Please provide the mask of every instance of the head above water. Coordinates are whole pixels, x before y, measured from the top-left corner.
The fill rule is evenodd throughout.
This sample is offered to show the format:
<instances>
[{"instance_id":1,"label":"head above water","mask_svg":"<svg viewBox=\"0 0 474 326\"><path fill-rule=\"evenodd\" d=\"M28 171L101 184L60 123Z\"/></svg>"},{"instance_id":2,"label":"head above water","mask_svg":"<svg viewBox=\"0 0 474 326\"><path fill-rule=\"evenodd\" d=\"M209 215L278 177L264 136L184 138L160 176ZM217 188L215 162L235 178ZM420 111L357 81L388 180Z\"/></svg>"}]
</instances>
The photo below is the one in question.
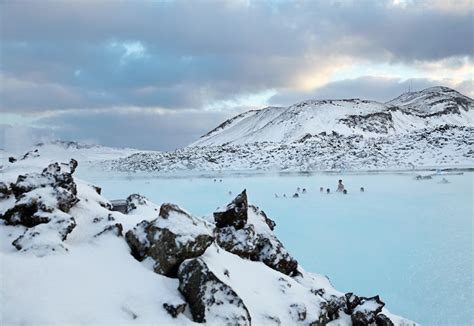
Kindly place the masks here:
<instances>
[{"instance_id":1,"label":"head above water","mask_svg":"<svg viewBox=\"0 0 474 326\"><path fill-rule=\"evenodd\" d=\"M360 190L362 192L366 191L365 190L364 187L361 187Z\"/></svg>"},{"instance_id":2,"label":"head above water","mask_svg":"<svg viewBox=\"0 0 474 326\"><path fill-rule=\"evenodd\" d=\"M347 190L345 188L343 191L343 194L347 194Z\"/></svg>"},{"instance_id":3,"label":"head above water","mask_svg":"<svg viewBox=\"0 0 474 326\"><path fill-rule=\"evenodd\" d=\"M330 189L328 188L327 187L326 191L329 195L330 192Z\"/></svg>"},{"instance_id":4,"label":"head above water","mask_svg":"<svg viewBox=\"0 0 474 326\"><path fill-rule=\"evenodd\" d=\"M320 191L323 192L324 190L324 188L322 187L320 187Z\"/></svg>"}]
</instances>

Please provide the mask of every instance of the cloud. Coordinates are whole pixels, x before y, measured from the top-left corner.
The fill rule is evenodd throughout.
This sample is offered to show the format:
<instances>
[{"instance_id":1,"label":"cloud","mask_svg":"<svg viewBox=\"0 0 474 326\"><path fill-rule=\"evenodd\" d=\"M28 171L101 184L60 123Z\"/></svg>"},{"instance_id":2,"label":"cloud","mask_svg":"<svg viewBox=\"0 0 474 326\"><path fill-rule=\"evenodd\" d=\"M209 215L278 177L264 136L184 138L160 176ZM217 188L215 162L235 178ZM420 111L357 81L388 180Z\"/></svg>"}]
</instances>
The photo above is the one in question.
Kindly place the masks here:
<instances>
[{"instance_id":1,"label":"cloud","mask_svg":"<svg viewBox=\"0 0 474 326\"><path fill-rule=\"evenodd\" d=\"M309 91L294 91L280 92L269 99L269 104L287 106L301 101L307 99L338 99L357 98L373 100L381 102L386 102L409 90L414 91L422 90L426 88L440 85L440 81L421 78L405 80L395 77L364 76L358 78L341 80L328 83L325 85ZM453 85L449 80L445 80L443 84L450 86L468 96L473 96L472 81L467 80Z\"/></svg>"},{"instance_id":2,"label":"cloud","mask_svg":"<svg viewBox=\"0 0 474 326\"><path fill-rule=\"evenodd\" d=\"M214 127L218 121L222 121L234 115L236 111L217 112L211 111L185 110L146 110L138 108L83 111L63 111L37 120L36 124L43 126L58 126L52 130L56 139L72 140L118 147L132 147L140 149L165 150L173 150L187 145L194 141Z\"/></svg>"},{"instance_id":3,"label":"cloud","mask_svg":"<svg viewBox=\"0 0 474 326\"><path fill-rule=\"evenodd\" d=\"M457 57L466 57L472 61L473 51L472 32L473 8L448 1L429 2L425 1L304 1L300 2L226 1L200 1L198 6L186 1L93 2L87 1L62 2L53 0L37 2L1 2L2 76L10 82L8 88L0 90L1 102L0 110L13 112L24 111L105 108L115 106L163 107L173 109L202 108L217 102L272 89L281 90L310 89L327 83L333 74L349 65L400 62L417 65ZM448 78L449 70L441 78Z\"/></svg>"}]
</instances>

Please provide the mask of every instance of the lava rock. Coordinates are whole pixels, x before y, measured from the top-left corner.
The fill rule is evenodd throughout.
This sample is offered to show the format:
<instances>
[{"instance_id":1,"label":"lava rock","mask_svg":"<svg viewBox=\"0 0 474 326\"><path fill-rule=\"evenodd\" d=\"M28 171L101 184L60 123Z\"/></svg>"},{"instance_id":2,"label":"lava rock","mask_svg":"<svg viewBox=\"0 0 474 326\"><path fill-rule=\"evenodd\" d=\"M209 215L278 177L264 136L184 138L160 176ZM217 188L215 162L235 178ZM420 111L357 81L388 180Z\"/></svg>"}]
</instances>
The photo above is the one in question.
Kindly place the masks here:
<instances>
[{"instance_id":1,"label":"lava rock","mask_svg":"<svg viewBox=\"0 0 474 326\"><path fill-rule=\"evenodd\" d=\"M219 219L221 223L217 223L218 218L216 218L216 227L215 232L217 244L224 249L243 258L255 261L261 261L271 268L288 275L294 275L298 265L297 261L287 252L283 245L272 232L275 226L275 222L267 217L265 213L256 207L248 204L245 190L231 203L226 207L227 217L231 216L234 211L231 207L237 207L236 202L245 203L244 205L240 205L238 211L238 216L245 216L245 220L238 217ZM214 213L215 217L222 217L218 213ZM257 227L254 223L258 224L259 233L256 231ZM252 214L252 222L249 218L249 214ZM233 224L232 221L239 221Z\"/></svg>"},{"instance_id":2,"label":"lava rock","mask_svg":"<svg viewBox=\"0 0 474 326\"><path fill-rule=\"evenodd\" d=\"M253 225L249 224L240 229L236 229L232 226L221 228L215 228L216 241L219 246L225 250L241 257L255 261L259 260L259 250L258 245L259 241L259 237L256 233Z\"/></svg>"},{"instance_id":3,"label":"lava rock","mask_svg":"<svg viewBox=\"0 0 474 326\"><path fill-rule=\"evenodd\" d=\"M247 214L248 204L246 190L245 190L236 197L236 198L221 211L214 212L214 217L217 227L221 228L229 226L233 226L237 229L243 228L247 222L248 217Z\"/></svg>"},{"instance_id":4,"label":"lava rock","mask_svg":"<svg viewBox=\"0 0 474 326\"><path fill-rule=\"evenodd\" d=\"M132 254L137 260L141 261L146 258L150 258L155 262L154 267L154 272L171 277L176 277L179 266L184 260L202 255L207 248L211 245L214 240L211 227L204 221L193 217L177 206L172 204L163 204L160 210L160 216L156 219L150 222L145 220L139 223L134 229L127 232L125 237L127 242L132 250Z\"/></svg>"},{"instance_id":5,"label":"lava rock","mask_svg":"<svg viewBox=\"0 0 474 326\"><path fill-rule=\"evenodd\" d=\"M235 292L232 288L217 278L212 272L201 258L197 258L184 261L178 270L179 286L179 291L182 293L189 305L194 321L200 323L207 322L212 324L231 325L251 325L251 318L248 310L241 298Z\"/></svg>"},{"instance_id":6,"label":"lava rock","mask_svg":"<svg viewBox=\"0 0 474 326\"><path fill-rule=\"evenodd\" d=\"M379 314L375 316L375 322L377 326L394 326L394 323L385 315L383 314Z\"/></svg>"},{"instance_id":7,"label":"lava rock","mask_svg":"<svg viewBox=\"0 0 474 326\"><path fill-rule=\"evenodd\" d=\"M8 198L12 193L12 192L9 185L7 183L1 182L0 183L0 200L3 199Z\"/></svg>"},{"instance_id":8,"label":"lava rock","mask_svg":"<svg viewBox=\"0 0 474 326\"><path fill-rule=\"evenodd\" d=\"M62 243L76 226L75 219L64 213L58 212L58 216L50 217L51 222L37 225L37 226L26 229L22 235L12 242L12 244L17 250L24 251L34 251L37 256L43 256L51 252L56 252L67 251L67 248Z\"/></svg>"},{"instance_id":9,"label":"lava rock","mask_svg":"<svg viewBox=\"0 0 474 326\"><path fill-rule=\"evenodd\" d=\"M130 194L126 199L126 208L125 213L127 214L131 212L136 209L137 209L138 206L148 205L148 200L146 197L139 194Z\"/></svg>"},{"instance_id":10,"label":"lava rock","mask_svg":"<svg viewBox=\"0 0 474 326\"><path fill-rule=\"evenodd\" d=\"M376 322L378 315L378 319L381 325L388 325L393 324L387 316L380 314L385 304L380 299L378 295L370 298L360 297L357 296L352 293L347 293L341 297L332 296L321 304L321 311L319 319L311 324L315 326L324 325L339 318L343 312L344 313L350 316L353 326L362 326L371 325Z\"/></svg>"},{"instance_id":11,"label":"lava rock","mask_svg":"<svg viewBox=\"0 0 474 326\"><path fill-rule=\"evenodd\" d=\"M176 318L179 314L184 313L186 307L186 303L176 304L163 303L163 308L174 318Z\"/></svg>"}]
</instances>

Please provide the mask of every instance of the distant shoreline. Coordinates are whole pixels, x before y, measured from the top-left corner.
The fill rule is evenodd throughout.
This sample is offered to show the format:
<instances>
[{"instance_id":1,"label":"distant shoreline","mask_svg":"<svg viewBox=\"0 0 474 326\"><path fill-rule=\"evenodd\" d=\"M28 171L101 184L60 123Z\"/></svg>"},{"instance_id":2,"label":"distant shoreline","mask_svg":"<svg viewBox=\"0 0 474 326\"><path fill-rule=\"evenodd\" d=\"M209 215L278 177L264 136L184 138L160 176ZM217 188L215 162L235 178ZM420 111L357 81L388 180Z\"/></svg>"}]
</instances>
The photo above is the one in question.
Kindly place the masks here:
<instances>
[{"instance_id":1,"label":"distant shoreline","mask_svg":"<svg viewBox=\"0 0 474 326\"><path fill-rule=\"evenodd\" d=\"M422 167L411 169L384 169L362 170L322 170L300 171L270 170L234 170L208 171L188 170L163 172L157 171L131 171L101 170L91 166L87 167L83 166L84 170L79 168L78 174L81 178L83 173L90 177L90 171L94 177L96 173L102 176L106 173L109 178L109 172L113 177L124 178L148 178L152 177L157 178L202 178L235 177L272 176L298 176L327 175L365 175L388 174L412 174L432 172L431 175L436 175L438 171L442 174L460 174L474 172L474 166L450 167Z\"/></svg>"}]
</instances>

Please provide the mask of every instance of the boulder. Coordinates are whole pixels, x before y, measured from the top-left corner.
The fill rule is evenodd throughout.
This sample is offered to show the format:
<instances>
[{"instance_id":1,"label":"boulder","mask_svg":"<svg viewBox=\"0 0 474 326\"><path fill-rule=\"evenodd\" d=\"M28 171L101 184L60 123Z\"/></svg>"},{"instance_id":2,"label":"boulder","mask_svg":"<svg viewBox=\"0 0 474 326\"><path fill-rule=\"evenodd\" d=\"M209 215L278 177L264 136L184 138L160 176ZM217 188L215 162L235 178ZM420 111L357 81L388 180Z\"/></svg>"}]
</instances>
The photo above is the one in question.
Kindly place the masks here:
<instances>
[{"instance_id":1,"label":"boulder","mask_svg":"<svg viewBox=\"0 0 474 326\"><path fill-rule=\"evenodd\" d=\"M267 217L265 213L256 207L248 204L245 190L226 207L224 218L221 212L214 213L216 223L215 234L218 245L224 249L243 258L255 261L261 261L271 268L288 275L295 275L298 264L297 261L287 252L283 245L273 233L275 222ZM239 207L237 212L231 208ZM240 205L237 203L245 203ZM245 216L245 219L240 217Z\"/></svg>"},{"instance_id":2,"label":"boulder","mask_svg":"<svg viewBox=\"0 0 474 326\"><path fill-rule=\"evenodd\" d=\"M146 205L148 204L148 200L146 197L139 194L130 194L126 199L126 208L125 213L127 214L138 208L140 206Z\"/></svg>"},{"instance_id":3,"label":"boulder","mask_svg":"<svg viewBox=\"0 0 474 326\"><path fill-rule=\"evenodd\" d=\"M224 208L218 211L214 212L214 217L217 227L220 228L231 226L235 227L236 229L240 229L244 227L247 222L248 217L247 214L248 206L246 190L245 190L237 196L233 201Z\"/></svg>"},{"instance_id":4,"label":"boulder","mask_svg":"<svg viewBox=\"0 0 474 326\"><path fill-rule=\"evenodd\" d=\"M333 296L329 297L326 301L321 304L321 312L318 320L310 324L316 326L321 325L325 325L330 322L339 319L342 314L350 316L353 326L373 325L375 323L380 323L380 325L393 325L393 324L388 317L380 313L385 304L380 299L378 295L370 298L360 297L357 296L352 293L347 293L343 296L339 297Z\"/></svg>"},{"instance_id":5,"label":"boulder","mask_svg":"<svg viewBox=\"0 0 474 326\"><path fill-rule=\"evenodd\" d=\"M227 251L237 255L241 257L255 261L259 260L259 235L256 234L254 226L249 223L239 230L232 226L215 229L216 241L220 247Z\"/></svg>"},{"instance_id":6,"label":"boulder","mask_svg":"<svg viewBox=\"0 0 474 326\"><path fill-rule=\"evenodd\" d=\"M201 258L194 258L183 262L180 267L178 272L179 284L179 289L188 303L195 322L222 325L251 325L251 318L248 310L241 298L235 292L232 288L217 278L212 272Z\"/></svg>"},{"instance_id":7,"label":"boulder","mask_svg":"<svg viewBox=\"0 0 474 326\"><path fill-rule=\"evenodd\" d=\"M77 161L73 160L68 164L52 163L40 173L31 173L18 176L17 180L8 187L0 185L1 193L8 196L13 195L15 200L0 218L4 219L6 224L13 225L22 225L29 228L11 244L20 251L34 251L39 255L44 255L51 251L68 251L62 243L77 224L74 219L68 212L79 200L77 196L77 189L72 174L77 166Z\"/></svg>"},{"instance_id":8,"label":"boulder","mask_svg":"<svg viewBox=\"0 0 474 326\"><path fill-rule=\"evenodd\" d=\"M67 249L63 244L63 242L76 226L74 218L64 213L58 212L48 218L52 221L51 222L39 225L26 229L22 235L12 242L12 244L17 250L24 251L33 251L38 256L43 256L53 252L60 252L67 251Z\"/></svg>"},{"instance_id":9,"label":"boulder","mask_svg":"<svg viewBox=\"0 0 474 326\"><path fill-rule=\"evenodd\" d=\"M132 230L126 232L126 240L132 251L132 255L139 261L149 258L154 261L153 267L155 272L164 275L171 277L176 277L179 266L184 260L202 255L207 248L211 245L214 240L212 233L212 227L206 222L192 216L177 206L172 204L164 204L160 209L160 213L159 217L151 221L142 221Z\"/></svg>"}]
</instances>

